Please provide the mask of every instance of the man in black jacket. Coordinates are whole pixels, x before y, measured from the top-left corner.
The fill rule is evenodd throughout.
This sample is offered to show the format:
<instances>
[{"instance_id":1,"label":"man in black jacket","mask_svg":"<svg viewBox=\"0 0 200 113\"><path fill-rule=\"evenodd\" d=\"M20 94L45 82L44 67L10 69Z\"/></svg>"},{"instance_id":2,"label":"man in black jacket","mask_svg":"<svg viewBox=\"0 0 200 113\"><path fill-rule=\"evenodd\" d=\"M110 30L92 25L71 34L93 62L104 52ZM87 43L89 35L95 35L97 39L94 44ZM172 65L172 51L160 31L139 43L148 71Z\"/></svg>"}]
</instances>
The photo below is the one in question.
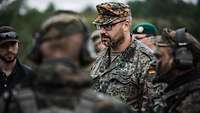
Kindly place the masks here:
<instances>
[{"instance_id":1,"label":"man in black jacket","mask_svg":"<svg viewBox=\"0 0 200 113\"><path fill-rule=\"evenodd\" d=\"M29 76L32 72L30 68L20 63L20 62L17 57L19 45L19 42L17 34L14 29L14 28L7 26L3 26L1 27L0 28L0 95L2 95L6 90L6 92L10 90L15 87L15 85L19 83L24 79Z\"/></svg>"}]
</instances>

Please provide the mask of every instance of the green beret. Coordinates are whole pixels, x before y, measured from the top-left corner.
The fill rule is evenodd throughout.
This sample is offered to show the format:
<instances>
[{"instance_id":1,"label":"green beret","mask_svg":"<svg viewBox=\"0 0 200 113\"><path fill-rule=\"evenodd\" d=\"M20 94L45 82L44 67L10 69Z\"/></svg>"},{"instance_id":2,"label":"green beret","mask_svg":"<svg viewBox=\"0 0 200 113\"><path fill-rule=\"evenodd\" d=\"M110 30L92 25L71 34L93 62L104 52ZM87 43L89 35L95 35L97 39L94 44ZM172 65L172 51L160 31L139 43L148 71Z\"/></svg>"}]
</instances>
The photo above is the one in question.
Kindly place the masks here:
<instances>
[{"instance_id":1,"label":"green beret","mask_svg":"<svg viewBox=\"0 0 200 113\"><path fill-rule=\"evenodd\" d=\"M154 25L150 23L141 23L134 25L132 28L132 33L137 34L146 34L157 35L158 34L158 30L155 25Z\"/></svg>"}]
</instances>

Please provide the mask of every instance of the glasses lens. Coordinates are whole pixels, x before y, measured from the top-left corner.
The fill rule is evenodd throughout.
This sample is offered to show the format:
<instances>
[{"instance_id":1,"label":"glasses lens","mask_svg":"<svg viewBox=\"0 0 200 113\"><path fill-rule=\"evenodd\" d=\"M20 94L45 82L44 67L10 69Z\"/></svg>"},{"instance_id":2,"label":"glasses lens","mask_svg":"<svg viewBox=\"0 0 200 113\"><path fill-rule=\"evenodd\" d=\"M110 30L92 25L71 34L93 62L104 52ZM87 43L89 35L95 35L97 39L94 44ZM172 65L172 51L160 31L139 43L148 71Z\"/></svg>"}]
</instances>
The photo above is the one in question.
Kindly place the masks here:
<instances>
[{"instance_id":1,"label":"glasses lens","mask_svg":"<svg viewBox=\"0 0 200 113\"><path fill-rule=\"evenodd\" d=\"M111 23L103 25L96 25L97 30L101 30L99 29L103 28L108 31L111 31L113 26L117 24L125 21L126 20L121 20L123 21L114 22L116 23Z\"/></svg>"},{"instance_id":2,"label":"glasses lens","mask_svg":"<svg viewBox=\"0 0 200 113\"><path fill-rule=\"evenodd\" d=\"M110 24L108 24L104 26L104 29L108 30L106 31L111 31L112 29L112 25Z\"/></svg>"},{"instance_id":3,"label":"glasses lens","mask_svg":"<svg viewBox=\"0 0 200 113\"><path fill-rule=\"evenodd\" d=\"M103 28L104 29L108 31L112 30L112 25L108 24L104 25L96 25L97 30L99 30Z\"/></svg>"}]
</instances>

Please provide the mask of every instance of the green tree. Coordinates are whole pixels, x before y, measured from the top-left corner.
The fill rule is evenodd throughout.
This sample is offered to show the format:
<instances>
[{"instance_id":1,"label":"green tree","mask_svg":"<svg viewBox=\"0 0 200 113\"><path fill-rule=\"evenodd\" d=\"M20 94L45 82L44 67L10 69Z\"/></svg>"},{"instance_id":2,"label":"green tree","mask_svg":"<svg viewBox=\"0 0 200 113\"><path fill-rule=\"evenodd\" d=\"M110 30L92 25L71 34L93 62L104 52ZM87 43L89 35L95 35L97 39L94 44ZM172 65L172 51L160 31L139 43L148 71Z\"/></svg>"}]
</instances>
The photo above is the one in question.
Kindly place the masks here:
<instances>
[{"instance_id":1,"label":"green tree","mask_svg":"<svg viewBox=\"0 0 200 113\"><path fill-rule=\"evenodd\" d=\"M21 46L19 54L20 59L25 62L27 61L27 55L29 52L32 45L32 36L34 32L40 28L41 22L55 11L54 5L52 4L49 5L47 9L43 12L40 12L36 9L32 9L26 8L26 13L22 15L21 13L20 15L20 11L22 7L26 7L24 3L24 0L16 0L10 4L2 9L0 11L0 19L1 17L0 25L7 25L11 26L15 28L19 36L21 44L20 44Z\"/></svg>"}]
</instances>

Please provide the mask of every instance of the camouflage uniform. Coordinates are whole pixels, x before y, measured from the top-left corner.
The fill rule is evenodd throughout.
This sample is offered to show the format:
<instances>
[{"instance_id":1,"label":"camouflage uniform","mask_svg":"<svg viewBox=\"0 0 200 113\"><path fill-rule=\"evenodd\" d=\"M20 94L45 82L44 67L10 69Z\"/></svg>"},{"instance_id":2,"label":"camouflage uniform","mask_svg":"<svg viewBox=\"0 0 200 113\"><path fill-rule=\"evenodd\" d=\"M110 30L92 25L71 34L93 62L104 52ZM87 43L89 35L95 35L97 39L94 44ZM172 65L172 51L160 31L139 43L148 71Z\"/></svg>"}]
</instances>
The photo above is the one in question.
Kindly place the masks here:
<instances>
[{"instance_id":1,"label":"camouflage uniform","mask_svg":"<svg viewBox=\"0 0 200 113\"><path fill-rule=\"evenodd\" d=\"M155 58L150 50L143 44L139 41L134 38L128 48L124 52L120 53L111 53L111 63L108 67L109 61L109 48L104 50L99 56L94 64L92 68L91 75L93 78L93 87L96 91L104 93L117 98L123 102L132 105L135 111L146 111L148 106L153 106L152 100L157 93L159 93L154 90L158 89L159 85L155 86L151 83L151 77L149 77L147 72L150 66L151 61ZM104 3L97 5L98 16L93 23L99 26L109 24L113 21L119 19L119 20L124 18L131 17L129 6L125 5L121 3L112 2Z\"/></svg>"},{"instance_id":2,"label":"camouflage uniform","mask_svg":"<svg viewBox=\"0 0 200 113\"><path fill-rule=\"evenodd\" d=\"M49 108L53 108L56 107L58 112L59 110L58 108L72 112L77 113L93 113L96 108L97 104L106 101L110 101L114 103L118 102L109 97L106 97L100 93L98 94L88 89L90 84L91 79L87 76L85 74L82 70L71 62L65 59L55 59L53 60L49 60L42 63L40 67L36 69L37 73L34 84L35 94L37 105L41 107L39 109L49 110ZM44 75L48 75L49 76L44 76Z\"/></svg>"},{"instance_id":3,"label":"camouflage uniform","mask_svg":"<svg viewBox=\"0 0 200 113\"><path fill-rule=\"evenodd\" d=\"M90 90L89 89L91 82L90 76L87 76L81 68L81 60L76 64L74 60L70 60L63 55L62 58L58 58L52 57L48 59L46 57L42 56L38 59L33 57L32 61L39 63L34 70L35 73L33 77L25 82L28 84L15 90L18 92L12 95L14 101L12 102L16 102L14 106L12 106L12 112L35 113L94 113L97 108L97 105L108 102L111 104L115 103L122 104L109 97L105 97L104 95L98 93L98 94ZM87 42L86 37L88 32L85 25L78 14L74 12L70 11L62 11L56 13L51 17L44 22L42 30L43 31L37 42L34 46L40 47L46 40L46 43L53 41L60 41L59 38L67 38L74 33L82 33L83 37L82 36L84 45L85 47ZM37 48L30 54L34 54L36 53L42 55L40 49L42 48ZM80 52L85 52L87 48L82 49L80 46ZM66 43L60 43L63 45Z\"/></svg>"},{"instance_id":4,"label":"camouflage uniform","mask_svg":"<svg viewBox=\"0 0 200 113\"><path fill-rule=\"evenodd\" d=\"M104 96L103 94L97 93L89 89L90 83L90 77L85 75L85 73L78 67L74 64L68 60L64 59L55 59L51 60L46 60L39 66L34 71L37 72L31 80L27 80L26 82L29 82L30 86L26 87L17 87L14 92L10 104L9 111L16 113L22 113L20 112L27 113L94 113L98 110L105 108L98 108L99 104L108 103L112 105L116 104L120 106L127 106L114 99L110 97ZM4 105L1 105L0 109L1 113L3 112ZM0 97L0 102L3 101Z\"/></svg>"},{"instance_id":5,"label":"camouflage uniform","mask_svg":"<svg viewBox=\"0 0 200 113\"><path fill-rule=\"evenodd\" d=\"M137 40L133 40L132 44L122 53L114 57L110 66L106 69L105 67L107 63L106 62L108 58L106 54L106 51L103 51L102 53L97 59L92 69L91 75L93 78L93 87L96 91L104 93L115 97L119 99L123 102L132 105L134 109L138 109L141 105L142 104L146 104L141 106L146 106L147 102L150 102L153 97L151 97L154 93L158 93L151 89L154 87L148 78L147 71L150 65L151 57L145 52L147 51L146 47L142 43ZM141 101L145 103L140 103Z\"/></svg>"}]
</instances>

